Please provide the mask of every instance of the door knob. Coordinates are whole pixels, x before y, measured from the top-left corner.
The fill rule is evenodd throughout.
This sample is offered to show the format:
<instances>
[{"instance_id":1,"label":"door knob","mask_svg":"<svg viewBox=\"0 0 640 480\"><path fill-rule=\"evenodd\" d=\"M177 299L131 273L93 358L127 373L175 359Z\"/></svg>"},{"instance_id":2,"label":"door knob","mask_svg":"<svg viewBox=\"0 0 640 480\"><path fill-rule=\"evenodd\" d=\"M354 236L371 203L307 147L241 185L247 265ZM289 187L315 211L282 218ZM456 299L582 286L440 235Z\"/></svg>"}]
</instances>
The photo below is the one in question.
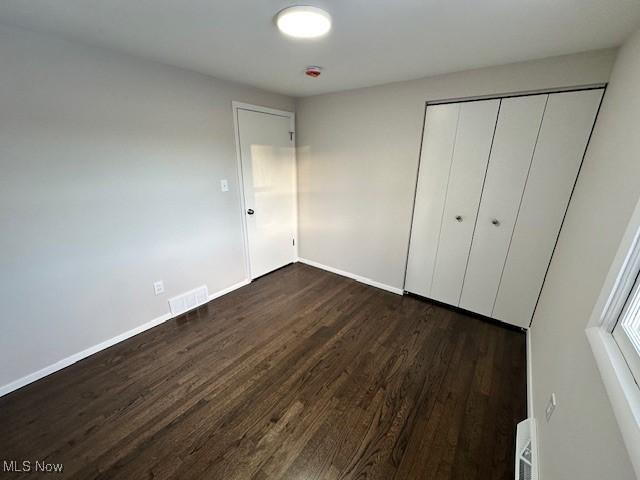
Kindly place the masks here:
<instances>
[{"instance_id":1,"label":"door knob","mask_svg":"<svg viewBox=\"0 0 640 480\"><path fill-rule=\"evenodd\" d=\"M248 215L252 215L254 214L254 210L252 209L248 209L247 212Z\"/></svg>"},{"instance_id":2,"label":"door knob","mask_svg":"<svg viewBox=\"0 0 640 480\"><path fill-rule=\"evenodd\" d=\"M500 224L499 220L494 218L494 219L491 220L491 223L495 226L499 226Z\"/></svg>"},{"instance_id":3,"label":"door knob","mask_svg":"<svg viewBox=\"0 0 640 480\"><path fill-rule=\"evenodd\" d=\"M459 222L461 222L463 218L462 216L458 215L454 218Z\"/></svg>"}]
</instances>

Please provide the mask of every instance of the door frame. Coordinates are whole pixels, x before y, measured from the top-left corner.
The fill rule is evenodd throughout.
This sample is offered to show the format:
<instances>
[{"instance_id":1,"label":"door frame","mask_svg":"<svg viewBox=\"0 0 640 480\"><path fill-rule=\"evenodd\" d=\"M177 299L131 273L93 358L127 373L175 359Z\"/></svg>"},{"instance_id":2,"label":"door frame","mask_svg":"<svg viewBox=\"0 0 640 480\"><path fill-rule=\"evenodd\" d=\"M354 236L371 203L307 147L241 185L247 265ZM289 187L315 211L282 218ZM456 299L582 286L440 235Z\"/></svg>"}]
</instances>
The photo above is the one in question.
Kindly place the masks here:
<instances>
[{"instance_id":1,"label":"door frame","mask_svg":"<svg viewBox=\"0 0 640 480\"><path fill-rule=\"evenodd\" d=\"M234 129L236 156L237 178L238 187L240 202L240 209L243 243L243 252L245 267L245 278L249 283L254 279L251 270L249 251L249 244L244 185L242 163L238 114L238 110L245 110L288 118L290 121L290 132L295 143L295 113L237 101L232 101L232 108ZM294 202L294 262L298 262L298 179L296 146L294 142L294 173L295 181L293 186Z\"/></svg>"}]
</instances>

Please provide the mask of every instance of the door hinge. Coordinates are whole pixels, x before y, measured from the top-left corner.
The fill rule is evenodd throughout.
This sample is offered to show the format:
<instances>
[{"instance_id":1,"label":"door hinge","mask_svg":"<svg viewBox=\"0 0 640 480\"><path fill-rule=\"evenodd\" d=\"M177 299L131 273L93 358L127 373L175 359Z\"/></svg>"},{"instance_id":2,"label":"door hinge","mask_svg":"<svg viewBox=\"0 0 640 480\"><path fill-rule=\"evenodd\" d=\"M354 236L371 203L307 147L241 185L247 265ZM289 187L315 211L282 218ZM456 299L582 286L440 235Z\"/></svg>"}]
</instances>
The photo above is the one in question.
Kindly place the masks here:
<instances>
[{"instance_id":1,"label":"door hinge","mask_svg":"<svg viewBox=\"0 0 640 480\"><path fill-rule=\"evenodd\" d=\"M290 137L290 141L293 141L293 136L295 132L294 131L290 131L289 133Z\"/></svg>"}]
</instances>

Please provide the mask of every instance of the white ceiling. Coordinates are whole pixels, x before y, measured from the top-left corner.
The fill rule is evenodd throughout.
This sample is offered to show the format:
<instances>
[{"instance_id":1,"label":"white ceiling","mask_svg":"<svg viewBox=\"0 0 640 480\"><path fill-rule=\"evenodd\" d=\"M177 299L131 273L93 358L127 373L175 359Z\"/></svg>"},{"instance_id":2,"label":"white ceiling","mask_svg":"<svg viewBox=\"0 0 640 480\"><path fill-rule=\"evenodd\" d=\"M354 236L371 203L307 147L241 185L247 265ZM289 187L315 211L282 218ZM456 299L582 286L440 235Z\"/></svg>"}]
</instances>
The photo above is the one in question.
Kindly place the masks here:
<instances>
[{"instance_id":1,"label":"white ceiling","mask_svg":"<svg viewBox=\"0 0 640 480\"><path fill-rule=\"evenodd\" d=\"M303 96L378 84L485 66L615 46L620 45L640 22L640 0L302 0L297 4L312 4L328 10L333 18L333 28L329 35L319 40L295 40L282 36L274 26L273 17L281 8L297 3L290 0L3 0L0 4L0 22L55 34L86 43L124 51L225 79L232 80L295 96ZM307 65L320 65L325 68L319 79L306 78L302 72Z\"/></svg>"}]
</instances>

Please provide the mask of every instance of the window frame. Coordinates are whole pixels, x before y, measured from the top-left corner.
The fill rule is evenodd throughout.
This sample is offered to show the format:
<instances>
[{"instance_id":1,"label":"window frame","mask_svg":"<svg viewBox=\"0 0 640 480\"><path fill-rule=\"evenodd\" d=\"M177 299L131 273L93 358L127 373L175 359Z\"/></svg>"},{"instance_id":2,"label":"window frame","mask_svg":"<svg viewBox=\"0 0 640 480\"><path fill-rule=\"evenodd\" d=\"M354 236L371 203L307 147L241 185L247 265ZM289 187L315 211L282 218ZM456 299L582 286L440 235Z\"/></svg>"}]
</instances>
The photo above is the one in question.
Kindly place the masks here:
<instances>
[{"instance_id":1,"label":"window frame","mask_svg":"<svg viewBox=\"0 0 640 480\"><path fill-rule=\"evenodd\" d=\"M636 274L635 283L615 324L611 332L623 355L638 385L640 378L640 336L638 327L640 327L640 277L640 269ZM628 315L633 315L634 318L629 322ZM630 338L635 336L635 342ZM633 322L633 326L627 324ZM633 308L633 312L629 311Z\"/></svg>"},{"instance_id":2,"label":"window frame","mask_svg":"<svg viewBox=\"0 0 640 480\"><path fill-rule=\"evenodd\" d=\"M640 201L632 215L591 316L586 333L627 450L636 475L640 478L640 387L623 352L623 348L614 337L614 331L635 287L640 287Z\"/></svg>"}]
</instances>

